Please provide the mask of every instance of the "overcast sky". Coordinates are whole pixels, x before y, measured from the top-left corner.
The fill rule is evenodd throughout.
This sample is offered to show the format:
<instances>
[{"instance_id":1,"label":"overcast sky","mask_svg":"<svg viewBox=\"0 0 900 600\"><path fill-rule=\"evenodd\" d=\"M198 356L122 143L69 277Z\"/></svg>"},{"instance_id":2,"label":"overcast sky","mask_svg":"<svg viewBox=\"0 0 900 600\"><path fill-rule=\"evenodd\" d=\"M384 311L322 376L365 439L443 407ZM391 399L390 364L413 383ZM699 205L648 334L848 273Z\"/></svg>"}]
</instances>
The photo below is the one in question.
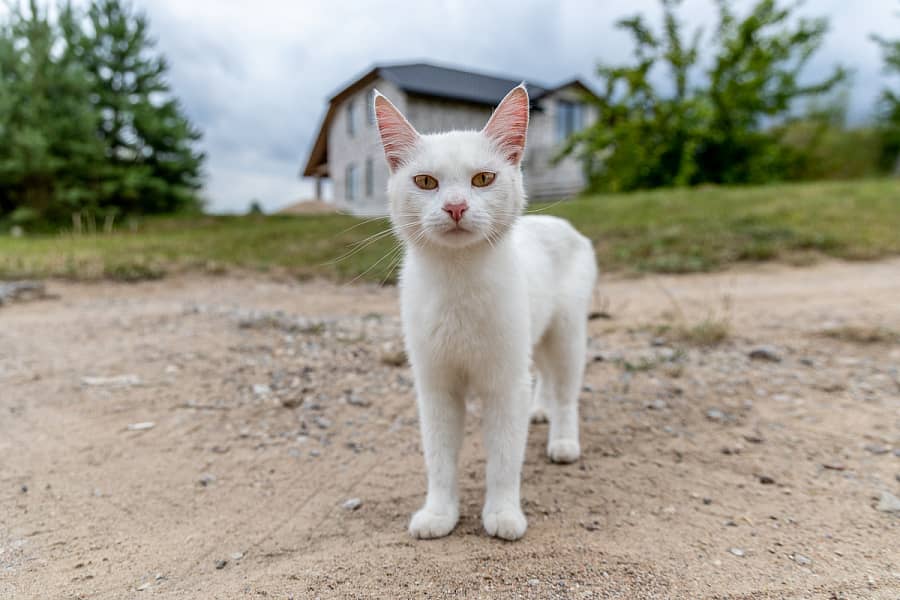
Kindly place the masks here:
<instances>
[{"instance_id":1,"label":"overcast sky","mask_svg":"<svg viewBox=\"0 0 900 600\"><path fill-rule=\"evenodd\" d=\"M244 211L255 197L269 210L312 195L313 183L297 178L325 110L327 96L377 62L427 60L551 84L577 76L590 80L596 61L619 62L629 58L631 47L628 37L612 27L617 18L640 11L658 20L658 0L507 0L381 1L313 0L136 0L136 5L150 16L152 32L171 65L170 80L191 119L204 131L207 183L204 193L211 211ZM880 51L868 38L873 31L894 37L900 30L900 0L806 0L802 13L830 16L831 30L824 47L810 66L809 75L824 74L838 61L854 69L851 117L856 121L867 118L883 82ZM709 25L715 16L713 0L685 0L681 14L689 26ZM737 7L747 7L751 2L738 0Z\"/></svg>"}]
</instances>

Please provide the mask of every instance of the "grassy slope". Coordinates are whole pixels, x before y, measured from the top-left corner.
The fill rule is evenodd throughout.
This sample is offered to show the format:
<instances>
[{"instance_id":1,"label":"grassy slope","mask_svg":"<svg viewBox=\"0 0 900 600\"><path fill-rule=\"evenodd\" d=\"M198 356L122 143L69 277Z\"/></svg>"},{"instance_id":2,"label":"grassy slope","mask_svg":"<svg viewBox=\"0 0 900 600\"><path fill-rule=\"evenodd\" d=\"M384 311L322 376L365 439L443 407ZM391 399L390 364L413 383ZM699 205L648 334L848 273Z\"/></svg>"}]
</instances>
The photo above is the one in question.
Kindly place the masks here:
<instances>
[{"instance_id":1,"label":"grassy slope","mask_svg":"<svg viewBox=\"0 0 900 600\"><path fill-rule=\"evenodd\" d=\"M685 190L666 190L627 194L590 196L552 205L533 205L532 211L566 217L595 241L601 266L607 270L685 272L718 269L739 261L783 260L804 261L823 255L852 259L876 258L900 252L900 180L871 180L867 181ZM0 237L0 278L56 276L81 279L110 278L126 280L152 278L183 269L197 269L216 272L231 267L276 271L303 277L318 275L342 279L360 278L381 281L390 277L395 242L387 235L346 258L335 260L353 249L355 243L388 228L384 219L364 223L349 216L332 215L288 217L206 217L187 219L151 219L143 222L136 233L116 233L111 235Z\"/></svg>"}]
</instances>

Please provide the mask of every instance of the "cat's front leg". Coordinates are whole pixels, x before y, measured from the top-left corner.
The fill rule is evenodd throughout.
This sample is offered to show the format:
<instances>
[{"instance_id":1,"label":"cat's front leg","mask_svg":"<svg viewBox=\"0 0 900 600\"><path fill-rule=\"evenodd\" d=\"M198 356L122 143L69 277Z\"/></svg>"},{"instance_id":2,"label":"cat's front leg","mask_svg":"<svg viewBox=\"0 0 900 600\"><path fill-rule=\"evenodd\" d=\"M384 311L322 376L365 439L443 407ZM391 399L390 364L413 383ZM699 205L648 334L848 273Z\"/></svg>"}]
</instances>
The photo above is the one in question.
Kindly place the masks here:
<instances>
[{"instance_id":1,"label":"cat's front leg","mask_svg":"<svg viewBox=\"0 0 900 600\"><path fill-rule=\"evenodd\" d=\"M418 401L422 440L427 471L428 487L426 501L423 507L413 515L409 527L410 535L422 539L438 538L448 535L456 526L459 516L459 506L457 476L457 465L459 452L464 433L464 420L465 412L464 395L433 382L420 384Z\"/></svg>"},{"instance_id":2,"label":"cat's front leg","mask_svg":"<svg viewBox=\"0 0 900 600\"><path fill-rule=\"evenodd\" d=\"M516 540L523 536L527 527L527 521L521 509L520 498L521 468L523 464L528 430L531 389L528 373L524 372L504 387L484 394L483 429L487 457L486 496L482 517L485 531L490 535L509 540Z\"/></svg>"}]
</instances>

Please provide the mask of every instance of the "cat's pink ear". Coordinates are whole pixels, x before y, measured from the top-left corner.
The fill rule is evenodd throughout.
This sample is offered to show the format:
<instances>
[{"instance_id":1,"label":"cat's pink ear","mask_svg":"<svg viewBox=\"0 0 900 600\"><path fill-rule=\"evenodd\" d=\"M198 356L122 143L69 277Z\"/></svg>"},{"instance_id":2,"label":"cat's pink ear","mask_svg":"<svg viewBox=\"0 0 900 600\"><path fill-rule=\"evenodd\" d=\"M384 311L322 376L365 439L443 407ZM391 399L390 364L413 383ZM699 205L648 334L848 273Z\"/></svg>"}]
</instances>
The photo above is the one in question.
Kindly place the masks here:
<instances>
[{"instance_id":1,"label":"cat's pink ear","mask_svg":"<svg viewBox=\"0 0 900 600\"><path fill-rule=\"evenodd\" d=\"M405 161L418 140L420 136L416 131L393 104L375 89L374 94L374 104L376 119L382 143L387 161L392 172L396 171Z\"/></svg>"},{"instance_id":2,"label":"cat's pink ear","mask_svg":"<svg viewBox=\"0 0 900 600\"><path fill-rule=\"evenodd\" d=\"M482 132L493 141L497 147L513 165L518 165L524 153L529 116L529 98L523 82L507 94L497 107Z\"/></svg>"}]
</instances>

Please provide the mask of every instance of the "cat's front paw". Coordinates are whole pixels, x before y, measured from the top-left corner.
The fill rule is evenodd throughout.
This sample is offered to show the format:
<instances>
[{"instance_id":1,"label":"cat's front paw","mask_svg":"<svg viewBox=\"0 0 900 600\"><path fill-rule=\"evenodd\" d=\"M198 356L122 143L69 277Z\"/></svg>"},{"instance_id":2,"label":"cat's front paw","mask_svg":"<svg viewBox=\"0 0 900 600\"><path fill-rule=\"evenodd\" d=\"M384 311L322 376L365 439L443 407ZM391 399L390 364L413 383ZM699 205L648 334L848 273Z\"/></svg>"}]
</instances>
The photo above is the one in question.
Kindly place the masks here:
<instances>
[{"instance_id":1,"label":"cat's front paw","mask_svg":"<svg viewBox=\"0 0 900 600\"><path fill-rule=\"evenodd\" d=\"M527 528L527 521L521 510L517 508L507 508L499 510L485 510L482 516L484 529L489 535L510 541L519 539L523 536Z\"/></svg>"},{"instance_id":2,"label":"cat's front paw","mask_svg":"<svg viewBox=\"0 0 900 600\"><path fill-rule=\"evenodd\" d=\"M563 439L549 442L547 450L547 454L551 461L555 463L571 463L576 461L580 456L580 447L578 441L569 439Z\"/></svg>"},{"instance_id":3,"label":"cat's front paw","mask_svg":"<svg viewBox=\"0 0 900 600\"><path fill-rule=\"evenodd\" d=\"M428 509L424 508L414 514L409 525L409 534L418 539L430 539L443 537L452 532L458 521L458 512L451 512L444 514L435 513Z\"/></svg>"}]
</instances>

